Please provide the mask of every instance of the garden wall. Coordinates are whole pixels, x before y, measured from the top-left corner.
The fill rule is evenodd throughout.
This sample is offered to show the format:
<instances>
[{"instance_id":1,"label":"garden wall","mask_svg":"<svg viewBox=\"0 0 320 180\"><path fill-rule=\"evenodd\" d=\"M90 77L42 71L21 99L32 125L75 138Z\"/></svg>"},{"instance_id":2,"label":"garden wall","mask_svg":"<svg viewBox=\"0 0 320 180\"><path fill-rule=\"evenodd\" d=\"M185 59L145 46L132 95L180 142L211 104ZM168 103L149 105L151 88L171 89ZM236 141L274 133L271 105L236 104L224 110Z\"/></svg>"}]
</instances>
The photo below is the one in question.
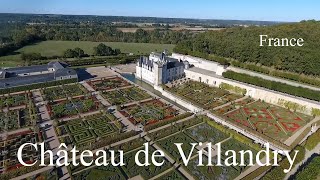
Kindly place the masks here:
<instances>
[{"instance_id":1,"label":"garden wall","mask_svg":"<svg viewBox=\"0 0 320 180\"><path fill-rule=\"evenodd\" d=\"M213 74L203 74L192 70L192 67L191 69L185 70L186 77L191 79L195 81L199 81L200 78L202 82L208 83L207 84L212 86L219 87L221 83L225 83L230 85L235 86L246 89L247 91L246 95L251 97L255 99L260 99L272 104L284 106L283 105L278 103L284 100L292 102L297 104L301 106L301 108L296 110L306 114L312 115L312 110L313 108L318 109L320 109L320 102L318 102L298 97L293 96L286 94L278 92L255 86L240 82L224 78L222 76L218 76Z\"/></svg>"}]
</instances>

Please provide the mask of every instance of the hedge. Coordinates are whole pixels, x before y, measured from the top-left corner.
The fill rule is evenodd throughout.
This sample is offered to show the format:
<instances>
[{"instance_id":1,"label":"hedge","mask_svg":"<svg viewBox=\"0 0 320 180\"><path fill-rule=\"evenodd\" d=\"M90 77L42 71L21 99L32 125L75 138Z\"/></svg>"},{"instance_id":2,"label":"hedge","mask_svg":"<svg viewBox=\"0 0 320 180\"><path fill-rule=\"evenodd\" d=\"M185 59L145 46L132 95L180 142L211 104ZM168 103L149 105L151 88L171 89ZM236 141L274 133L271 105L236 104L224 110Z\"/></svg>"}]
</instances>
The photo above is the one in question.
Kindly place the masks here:
<instances>
[{"instance_id":1,"label":"hedge","mask_svg":"<svg viewBox=\"0 0 320 180\"><path fill-rule=\"evenodd\" d=\"M0 94L6 94L16 92L31 90L36 89L48 87L52 86L56 86L66 84L78 82L78 79L76 78L72 78L74 79L67 79L63 80L53 81L42 83L32 84L23 86L11 87L13 88L0 89Z\"/></svg>"},{"instance_id":2,"label":"hedge","mask_svg":"<svg viewBox=\"0 0 320 180\"><path fill-rule=\"evenodd\" d=\"M86 65L103 64L107 63L118 64L124 64L132 62L139 58L139 56L112 56L110 57L100 58L84 59L72 61L65 61L71 66L82 66Z\"/></svg>"},{"instance_id":3,"label":"hedge","mask_svg":"<svg viewBox=\"0 0 320 180\"><path fill-rule=\"evenodd\" d=\"M187 112L183 114L181 114L179 115L167 120L161 121L157 123L148 125L144 127L144 131L149 131L165 125L178 121L182 119L184 119L192 115L194 113Z\"/></svg>"},{"instance_id":4,"label":"hedge","mask_svg":"<svg viewBox=\"0 0 320 180\"><path fill-rule=\"evenodd\" d=\"M268 171L273 167L271 166L262 166L260 167L254 171L250 173L246 176L241 179L242 180L251 180L256 178L260 176L267 171Z\"/></svg>"},{"instance_id":5,"label":"hedge","mask_svg":"<svg viewBox=\"0 0 320 180\"><path fill-rule=\"evenodd\" d=\"M295 179L300 180L307 180L318 179L320 175L320 156L318 156L313 159L312 160L306 167L296 175L295 174Z\"/></svg>"},{"instance_id":6,"label":"hedge","mask_svg":"<svg viewBox=\"0 0 320 180\"><path fill-rule=\"evenodd\" d=\"M237 86L235 86L225 83L221 83L219 87L222 89L227 90L233 92L237 94L245 95L247 92L248 91L244 88L241 88Z\"/></svg>"},{"instance_id":7,"label":"hedge","mask_svg":"<svg viewBox=\"0 0 320 180\"><path fill-rule=\"evenodd\" d=\"M311 77L299 74L291 73L278 70L272 70L266 67L260 66L254 64L250 64L244 63L237 61L232 61L231 64L233 66L238 67L265 74L276 77L282 78L299 82L316 86L320 87L320 80L315 77Z\"/></svg>"},{"instance_id":8,"label":"hedge","mask_svg":"<svg viewBox=\"0 0 320 180\"><path fill-rule=\"evenodd\" d=\"M290 166L290 164L287 158L284 158L279 164L280 166L273 167L262 179L263 180L282 180L285 178L286 174L286 173L282 172L285 170L283 169L288 169ZM301 146L297 146L290 154L291 158L293 155L292 153L295 153L295 150L298 150L299 152L296 157L296 158L292 167L299 163L304 159L305 155L305 148Z\"/></svg>"},{"instance_id":9,"label":"hedge","mask_svg":"<svg viewBox=\"0 0 320 180\"><path fill-rule=\"evenodd\" d=\"M320 91L317 91L306 88L293 86L288 84L283 83L274 81L266 80L262 78L248 75L247 74L239 73L231 71L228 71L223 73L223 77L227 78L246 83L266 88L271 90L278 91L284 93L309 99L311 100L320 101Z\"/></svg>"},{"instance_id":10,"label":"hedge","mask_svg":"<svg viewBox=\"0 0 320 180\"><path fill-rule=\"evenodd\" d=\"M308 149L310 151L316 147L320 142L319 140L320 138L320 130L317 130L315 133L308 137L308 139L306 141L305 145L306 149Z\"/></svg>"}]
</instances>

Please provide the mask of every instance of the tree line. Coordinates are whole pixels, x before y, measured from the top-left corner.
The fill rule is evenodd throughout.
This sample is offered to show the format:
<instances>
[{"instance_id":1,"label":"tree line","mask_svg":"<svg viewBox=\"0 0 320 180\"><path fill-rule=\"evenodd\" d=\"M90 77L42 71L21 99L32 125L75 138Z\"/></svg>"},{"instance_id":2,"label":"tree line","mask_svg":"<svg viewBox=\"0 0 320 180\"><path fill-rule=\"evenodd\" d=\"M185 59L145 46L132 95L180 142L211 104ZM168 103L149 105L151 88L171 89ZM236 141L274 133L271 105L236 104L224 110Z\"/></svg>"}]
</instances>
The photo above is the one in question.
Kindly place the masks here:
<instances>
[{"instance_id":1,"label":"tree line","mask_svg":"<svg viewBox=\"0 0 320 180\"><path fill-rule=\"evenodd\" d=\"M316 21L306 21L298 23L285 24L263 27L239 27L226 29L219 31L211 31L199 34L192 38L178 43L175 49L175 52L186 54L197 52L209 55L214 55L237 60L242 63L252 63L259 66L262 65L279 70L283 70L308 75L320 75L320 45L319 41L320 35L320 22ZM259 47L259 35L264 34L274 38L302 38L306 41L303 47Z\"/></svg>"}]
</instances>

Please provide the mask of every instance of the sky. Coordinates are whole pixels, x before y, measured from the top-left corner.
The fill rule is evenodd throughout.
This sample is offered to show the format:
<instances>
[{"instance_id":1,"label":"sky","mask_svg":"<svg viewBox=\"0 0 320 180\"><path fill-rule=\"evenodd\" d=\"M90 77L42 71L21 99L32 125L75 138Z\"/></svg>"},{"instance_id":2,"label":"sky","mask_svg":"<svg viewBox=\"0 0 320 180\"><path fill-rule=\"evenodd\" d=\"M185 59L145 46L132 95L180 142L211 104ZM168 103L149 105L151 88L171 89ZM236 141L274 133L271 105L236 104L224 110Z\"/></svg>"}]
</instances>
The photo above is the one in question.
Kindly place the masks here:
<instances>
[{"instance_id":1,"label":"sky","mask_svg":"<svg viewBox=\"0 0 320 180\"><path fill-rule=\"evenodd\" d=\"M250 20L275 21L297 21L313 19L320 20L320 1L316 0L156 0L158 1L150 0L0 0L0 13L22 13L45 14L63 14L86 15L102 15L125 16L137 16L160 17L184 18L215 19Z\"/></svg>"}]
</instances>

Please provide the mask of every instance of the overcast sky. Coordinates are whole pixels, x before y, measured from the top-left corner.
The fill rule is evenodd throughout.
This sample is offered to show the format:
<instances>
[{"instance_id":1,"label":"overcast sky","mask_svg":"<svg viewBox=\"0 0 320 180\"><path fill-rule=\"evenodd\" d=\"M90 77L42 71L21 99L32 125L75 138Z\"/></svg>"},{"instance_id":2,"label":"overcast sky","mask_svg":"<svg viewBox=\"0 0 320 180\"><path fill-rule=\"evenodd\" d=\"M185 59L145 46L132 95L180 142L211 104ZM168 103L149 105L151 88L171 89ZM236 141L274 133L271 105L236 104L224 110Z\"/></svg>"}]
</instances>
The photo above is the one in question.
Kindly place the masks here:
<instances>
[{"instance_id":1,"label":"overcast sky","mask_svg":"<svg viewBox=\"0 0 320 180\"><path fill-rule=\"evenodd\" d=\"M0 0L0 13L21 13L54 14L96 15L132 16L172 17L185 18L219 19L259 20L276 21L298 21L312 19L320 20L320 1L312 0L156 0L158 1L150 0Z\"/></svg>"}]
</instances>

